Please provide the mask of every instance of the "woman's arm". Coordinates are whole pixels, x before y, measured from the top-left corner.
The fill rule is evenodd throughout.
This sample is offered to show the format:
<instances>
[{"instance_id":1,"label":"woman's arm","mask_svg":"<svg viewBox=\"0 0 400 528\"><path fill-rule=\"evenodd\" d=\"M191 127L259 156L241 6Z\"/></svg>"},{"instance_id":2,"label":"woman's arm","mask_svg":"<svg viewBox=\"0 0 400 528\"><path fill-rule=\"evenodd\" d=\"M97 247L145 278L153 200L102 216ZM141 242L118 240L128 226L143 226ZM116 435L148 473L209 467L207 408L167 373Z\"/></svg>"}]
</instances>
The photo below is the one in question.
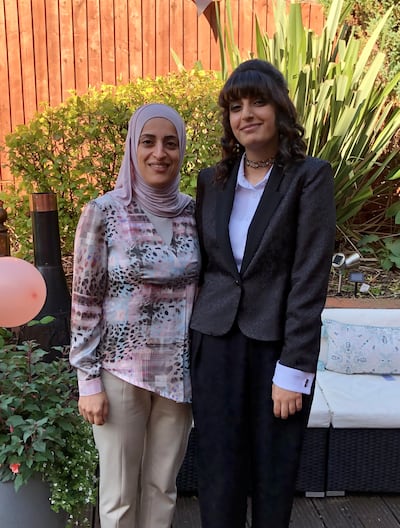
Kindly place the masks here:
<instances>
[{"instance_id":1,"label":"woman's arm","mask_svg":"<svg viewBox=\"0 0 400 528\"><path fill-rule=\"evenodd\" d=\"M100 378L101 363L97 352L101 331L102 307L107 278L107 249L104 220L102 212L95 202L90 202L84 210L79 221L75 237L71 321L71 338L70 361L77 370L80 395L87 396L102 392L103 389Z\"/></svg>"},{"instance_id":2,"label":"woman's arm","mask_svg":"<svg viewBox=\"0 0 400 528\"><path fill-rule=\"evenodd\" d=\"M336 223L333 174L330 164L321 160L309 159L305 167L306 173L297 206L297 225L294 258L292 265L290 287L287 298L284 334L284 345L280 360L281 364L307 372L315 372L319 349L320 333L320 316L325 303L335 239Z\"/></svg>"}]
</instances>

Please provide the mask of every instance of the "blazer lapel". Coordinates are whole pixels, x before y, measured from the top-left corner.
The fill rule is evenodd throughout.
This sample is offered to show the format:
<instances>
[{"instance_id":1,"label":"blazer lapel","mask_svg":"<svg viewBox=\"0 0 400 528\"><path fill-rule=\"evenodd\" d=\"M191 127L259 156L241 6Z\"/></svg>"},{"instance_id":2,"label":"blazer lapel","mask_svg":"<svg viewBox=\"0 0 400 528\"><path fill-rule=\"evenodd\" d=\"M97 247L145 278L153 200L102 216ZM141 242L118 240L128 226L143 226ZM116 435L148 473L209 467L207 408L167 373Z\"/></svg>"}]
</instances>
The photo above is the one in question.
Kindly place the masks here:
<instances>
[{"instance_id":1,"label":"blazer lapel","mask_svg":"<svg viewBox=\"0 0 400 528\"><path fill-rule=\"evenodd\" d=\"M243 260L241 268L241 274L245 271L259 246L262 238L272 216L283 196L278 190L283 177L283 171L282 167L274 166L263 193L259 204L249 227Z\"/></svg>"},{"instance_id":2,"label":"blazer lapel","mask_svg":"<svg viewBox=\"0 0 400 528\"><path fill-rule=\"evenodd\" d=\"M224 186L220 186L217 191L216 202L216 219L217 239L230 269L231 273L236 276L239 276L239 274L234 258L230 242L229 229L229 224L234 198L237 179L237 174L239 163L236 163L228 180Z\"/></svg>"}]
</instances>

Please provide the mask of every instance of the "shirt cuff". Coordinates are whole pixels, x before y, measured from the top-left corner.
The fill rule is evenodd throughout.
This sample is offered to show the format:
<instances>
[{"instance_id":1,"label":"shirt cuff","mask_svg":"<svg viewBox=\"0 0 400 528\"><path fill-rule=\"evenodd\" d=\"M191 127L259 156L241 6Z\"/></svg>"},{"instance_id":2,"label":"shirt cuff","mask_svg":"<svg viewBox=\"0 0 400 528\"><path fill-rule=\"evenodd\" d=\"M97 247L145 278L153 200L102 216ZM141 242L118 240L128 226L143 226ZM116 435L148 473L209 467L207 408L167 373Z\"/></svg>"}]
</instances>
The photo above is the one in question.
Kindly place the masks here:
<instances>
[{"instance_id":1,"label":"shirt cuff","mask_svg":"<svg viewBox=\"0 0 400 528\"><path fill-rule=\"evenodd\" d=\"M79 395L82 396L88 396L96 394L104 391L103 385L101 379L102 378L94 378L96 379L86 380L78 380Z\"/></svg>"},{"instance_id":2,"label":"shirt cuff","mask_svg":"<svg viewBox=\"0 0 400 528\"><path fill-rule=\"evenodd\" d=\"M278 360L274 375L272 380L274 384L284 389L305 394L310 394L315 375L314 373L309 373L283 365Z\"/></svg>"}]
</instances>

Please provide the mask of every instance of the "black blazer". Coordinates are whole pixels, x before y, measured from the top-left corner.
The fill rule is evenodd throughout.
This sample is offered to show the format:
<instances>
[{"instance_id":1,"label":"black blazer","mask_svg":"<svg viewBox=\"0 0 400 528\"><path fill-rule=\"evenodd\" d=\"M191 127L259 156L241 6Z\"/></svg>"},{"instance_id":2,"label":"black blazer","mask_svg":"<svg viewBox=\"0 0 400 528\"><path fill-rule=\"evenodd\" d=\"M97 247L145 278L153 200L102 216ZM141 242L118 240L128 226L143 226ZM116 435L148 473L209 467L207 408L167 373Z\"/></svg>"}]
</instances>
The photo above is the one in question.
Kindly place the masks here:
<instances>
[{"instance_id":1,"label":"black blazer","mask_svg":"<svg viewBox=\"0 0 400 528\"><path fill-rule=\"evenodd\" d=\"M198 180L196 214L203 261L203 273L199 293L192 315L191 328L205 334L218 336L227 334L236 320L243 334L251 338L268 341L282 340L282 350L280 362L284 365L308 372L315 372L320 342L321 313L325 302L335 238L335 213L333 176L331 166L324 160L309 157L286 168L274 166L249 229L241 271L237 270L230 243L228 227L233 202L239 164L234 168L225 186L213 182L214 168L201 170Z\"/></svg>"}]
</instances>

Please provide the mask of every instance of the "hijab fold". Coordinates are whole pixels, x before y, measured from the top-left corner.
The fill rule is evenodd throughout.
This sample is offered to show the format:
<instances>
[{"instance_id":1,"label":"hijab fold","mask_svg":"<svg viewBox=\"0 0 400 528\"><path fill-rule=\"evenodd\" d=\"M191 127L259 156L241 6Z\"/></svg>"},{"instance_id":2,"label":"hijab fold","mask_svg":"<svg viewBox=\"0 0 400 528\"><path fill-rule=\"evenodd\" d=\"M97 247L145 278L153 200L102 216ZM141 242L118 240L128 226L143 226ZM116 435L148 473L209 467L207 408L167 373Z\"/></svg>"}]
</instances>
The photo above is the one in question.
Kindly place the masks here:
<instances>
[{"instance_id":1,"label":"hijab fold","mask_svg":"<svg viewBox=\"0 0 400 528\"><path fill-rule=\"evenodd\" d=\"M127 206L134 198L144 210L157 216L170 218L179 216L192 199L179 191L180 175L179 171L182 165L186 148L186 136L185 125L179 114L172 108L163 104L153 103L140 106L132 116L129 122L128 132L125 145L125 150L115 187L111 193L113 197ZM176 179L169 183L165 187L159 188L147 184L141 175L138 167L137 150L141 133L146 122L154 118L164 118L168 120L174 125L178 135L180 159Z\"/></svg>"}]
</instances>

